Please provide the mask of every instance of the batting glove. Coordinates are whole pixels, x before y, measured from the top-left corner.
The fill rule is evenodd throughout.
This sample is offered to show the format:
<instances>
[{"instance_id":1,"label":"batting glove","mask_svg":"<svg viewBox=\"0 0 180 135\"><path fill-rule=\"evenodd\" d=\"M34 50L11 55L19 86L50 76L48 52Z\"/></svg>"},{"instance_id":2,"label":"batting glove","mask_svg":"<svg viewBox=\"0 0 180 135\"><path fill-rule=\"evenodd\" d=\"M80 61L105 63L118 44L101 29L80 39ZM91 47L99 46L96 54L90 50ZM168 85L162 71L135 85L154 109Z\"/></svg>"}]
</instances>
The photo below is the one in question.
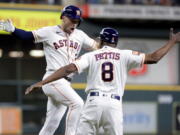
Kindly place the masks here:
<instances>
[{"instance_id":1,"label":"batting glove","mask_svg":"<svg viewBox=\"0 0 180 135\"><path fill-rule=\"evenodd\" d=\"M2 19L0 22L0 30L3 30L7 32L14 32L15 31L15 27L10 19L3 21Z\"/></svg>"}]
</instances>

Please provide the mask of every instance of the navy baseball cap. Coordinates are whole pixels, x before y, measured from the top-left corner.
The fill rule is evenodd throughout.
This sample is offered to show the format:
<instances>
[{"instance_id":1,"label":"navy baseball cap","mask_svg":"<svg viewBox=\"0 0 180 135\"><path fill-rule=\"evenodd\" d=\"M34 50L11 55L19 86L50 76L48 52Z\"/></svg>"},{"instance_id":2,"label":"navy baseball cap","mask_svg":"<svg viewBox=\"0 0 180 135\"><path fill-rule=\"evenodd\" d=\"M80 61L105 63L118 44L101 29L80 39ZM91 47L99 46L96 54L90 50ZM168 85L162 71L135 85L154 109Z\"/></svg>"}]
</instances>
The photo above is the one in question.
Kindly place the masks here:
<instances>
[{"instance_id":1,"label":"navy baseball cap","mask_svg":"<svg viewBox=\"0 0 180 135\"><path fill-rule=\"evenodd\" d=\"M113 28L107 27L105 28L103 28L100 33L100 39L105 42L112 44L117 44L119 36L119 34L117 30Z\"/></svg>"},{"instance_id":2,"label":"navy baseball cap","mask_svg":"<svg viewBox=\"0 0 180 135\"><path fill-rule=\"evenodd\" d=\"M77 19L82 20L81 15L82 17L82 11L80 10L81 9L75 6L71 5L69 6L64 7L63 11L62 9L61 17L62 19L62 16L66 16L72 19Z\"/></svg>"}]
</instances>

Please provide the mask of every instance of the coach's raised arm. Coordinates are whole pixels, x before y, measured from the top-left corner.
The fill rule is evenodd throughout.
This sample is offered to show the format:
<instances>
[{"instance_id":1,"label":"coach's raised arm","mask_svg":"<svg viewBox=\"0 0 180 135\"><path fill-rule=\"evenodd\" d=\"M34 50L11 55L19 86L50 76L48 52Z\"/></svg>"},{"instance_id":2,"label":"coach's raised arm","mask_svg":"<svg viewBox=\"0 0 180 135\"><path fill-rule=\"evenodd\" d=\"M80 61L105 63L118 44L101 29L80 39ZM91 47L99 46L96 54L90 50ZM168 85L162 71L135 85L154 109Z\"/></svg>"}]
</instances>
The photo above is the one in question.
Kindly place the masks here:
<instances>
[{"instance_id":1,"label":"coach's raised arm","mask_svg":"<svg viewBox=\"0 0 180 135\"><path fill-rule=\"evenodd\" d=\"M144 63L147 64L154 64L158 62L164 55L166 55L169 50L178 42L180 42L180 32L175 33L173 32L173 28L171 28L170 31L169 41L163 46L157 50L152 53L148 54L145 55L145 58Z\"/></svg>"}]
</instances>

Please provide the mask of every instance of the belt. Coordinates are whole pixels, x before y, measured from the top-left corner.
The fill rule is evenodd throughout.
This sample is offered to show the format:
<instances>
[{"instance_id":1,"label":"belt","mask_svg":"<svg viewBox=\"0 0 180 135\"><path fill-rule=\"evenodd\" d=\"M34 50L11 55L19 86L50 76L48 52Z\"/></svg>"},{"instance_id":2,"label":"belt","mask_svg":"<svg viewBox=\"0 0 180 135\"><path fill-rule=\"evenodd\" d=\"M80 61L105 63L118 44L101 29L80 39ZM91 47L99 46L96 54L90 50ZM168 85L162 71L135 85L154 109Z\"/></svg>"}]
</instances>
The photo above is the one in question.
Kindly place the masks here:
<instances>
[{"instance_id":1,"label":"belt","mask_svg":"<svg viewBox=\"0 0 180 135\"><path fill-rule=\"evenodd\" d=\"M111 94L110 96L113 100L114 99L120 100L120 96L119 96L115 94ZM100 96L100 94L100 92L90 92L90 96ZM102 92L101 96L102 96L106 97L107 95L108 94L103 94Z\"/></svg>"},{"instance_id":2,"label":"belt","mask_svg":"<svg viewBox=\"0 0 180 135\"><path fill-rule=\"evenodd\" d=\"M64 77L63 78L70 82L73 80L69 77L66 76Z\"/></svg>"}]
</instances>

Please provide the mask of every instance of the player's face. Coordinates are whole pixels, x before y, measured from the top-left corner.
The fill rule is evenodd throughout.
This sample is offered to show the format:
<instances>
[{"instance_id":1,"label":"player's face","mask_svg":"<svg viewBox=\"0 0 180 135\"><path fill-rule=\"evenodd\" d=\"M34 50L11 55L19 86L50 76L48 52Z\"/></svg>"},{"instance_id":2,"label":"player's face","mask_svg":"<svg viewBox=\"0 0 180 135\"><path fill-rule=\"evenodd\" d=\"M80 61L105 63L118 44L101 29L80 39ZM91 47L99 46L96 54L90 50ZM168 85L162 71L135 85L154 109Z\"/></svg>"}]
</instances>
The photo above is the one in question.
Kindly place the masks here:
<instances>
[{"instance_id":1,"label":"player's face","mask_svg":"<svg viewBox=\"0 0 180 135\"><path fill-rule=\"evenodd\" d=\"M63 25L62 23L63 27L63 30L68 33L69 33L69 34L73 32L76 27L77 27L79 23L79 19L72 19L65 16L64 15L62 19L63 21Z\"/></svg>"}]
</instances>

